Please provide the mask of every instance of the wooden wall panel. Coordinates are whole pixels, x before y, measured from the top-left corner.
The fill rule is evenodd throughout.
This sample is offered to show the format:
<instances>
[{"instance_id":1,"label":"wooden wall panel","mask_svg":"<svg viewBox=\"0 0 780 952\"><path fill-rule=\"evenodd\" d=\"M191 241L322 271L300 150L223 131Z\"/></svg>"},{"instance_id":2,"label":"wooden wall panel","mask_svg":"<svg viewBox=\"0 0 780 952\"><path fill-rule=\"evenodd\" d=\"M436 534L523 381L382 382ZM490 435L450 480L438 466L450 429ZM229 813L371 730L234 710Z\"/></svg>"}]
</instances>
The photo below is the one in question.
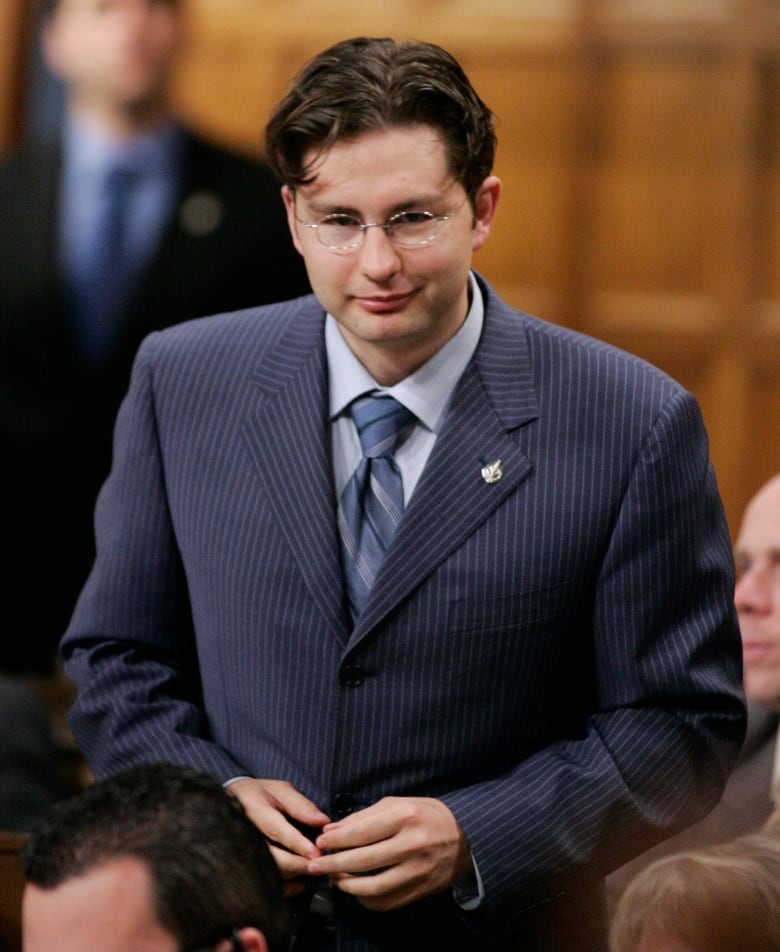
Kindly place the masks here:
<instances>
[{"instance_id":1,"label":"wooden wall panel","mask_svg":"<svg viewBox=\"0 0 780 952\"><path fill-rule=\"evenodd\" d=\"M603 0L602 9L605 17L626 20L637 18L657 24L672 22L690 22L697 25L706 20L723 20L735 12L740 0L686 0L682 2L678 0Z\"/></svg>"},{"instance_id":2,"label":"wooden wall panel","mask_svg":"<svg viewBox=\"0 0 780 952\"><path fill-rule=\"evenodd\" d=\"M510 55L485 61L466 52L459 57L477 89L496 114L499 146L495 171L503 181L503 193L494 227L487 246L480 251L475 263L514 305L566 324L564 262L569 233L568 223L570 162L574 147L576 88L568 54L520 60Z\"/></svg>"},{"instance_id":3,"label":"wooden wall panel","mask_svg":"<svg viewBox=\"0 0 780 952\"><path fill-rule=\"evenodd\" d=\"M21 901L24 888L24 879L20 859L20 852L25 842L25 835L0 831L0 949L9 952L19 952L22 946L21 939Z\"/></svg>"},{"instance_id":4,"label":"wooden wall panel","mask_svg":"<svg viewBox=\"0 0 780 952\"><path fill-rule=\"evenodd\" d=\"M718 236L722 227L717 201L724 134L718 92L718 63L713 59L617 49L601 54L595 93L598 97L597 122L589 155L592 198L582 254L585 277L582 326L585 331L619 345L657 364L697 395L710 428L718 405L718 378L714 371L721 312L715 284Z\"/></svg>"},{"instance_id":5,"label":"wooden wall panel","mask_svg":"<svg viewBox=\"0 0 780 952\"><path fill-rule=\"evenodd\" d=\"M748 397L744 421L745 447L745 474L746 490L750 495L769 478L780 471L780 460L778 450L780 446L780 370L778 359L780 341L776 338L771 346L762 357L756 357L748 366L749 370L746 383Z\"/></svg>"},{"instance_id":6,"label":"wooden wall panel","mask_svg":"<svg viewBox=\"0 0 780 952\"><path fill-rule=\"evenodd\" d=\"M757 165L756 172L762 196L761 209L761 221L762 231L758 264L761 293L766 302L771 302L775 307L780 306L780 60L773 57L769 62L765 63L762 72L761 129L757 144Z\"/></svg>"},{"instance_id":7,"label":"wooden wall panel","mask_svg":"<svg viewBox=\"0 0 780 952\"><path fill-rule=\"evenodd\" d=\"M717 206L711 201L718 178L722 136L718 101L717 64L680 61L644 61L623 57L605 64L600 79L601 125L594 132L596 154L593 183L596 198L591 228L598 238L586 252L594 289L628 288L652 294L701 294L710 292L713 241L718 229Z\"/></svg>"},{"instance_id":8,"label":"wooden wall panel","mask_svg":"<svg viewBox=\"0 0 780 952\"><path fill-rule=\"evenodd\" d=\"M12 144L18 131L21 102L21 91L25 42L30 10L28 0L4 0L0 17L0 149L4 149Z\"/></svg>"}]
</instances>

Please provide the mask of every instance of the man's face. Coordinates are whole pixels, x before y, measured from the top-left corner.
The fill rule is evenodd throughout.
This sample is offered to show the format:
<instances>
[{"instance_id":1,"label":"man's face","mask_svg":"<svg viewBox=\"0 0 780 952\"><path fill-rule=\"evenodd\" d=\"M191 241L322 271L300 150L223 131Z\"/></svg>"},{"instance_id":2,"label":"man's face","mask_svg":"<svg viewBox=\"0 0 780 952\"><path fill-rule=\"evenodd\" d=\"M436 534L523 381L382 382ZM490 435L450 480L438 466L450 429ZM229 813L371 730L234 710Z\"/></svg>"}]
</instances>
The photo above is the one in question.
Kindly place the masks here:
<instances>
[{"instance_id":1,"label":"man's face","mask_svg":"<svg viewBox=\"0 0 780 952\"><path fill-rule=\"evenodd\" d=\"M44 31L44 46L48 62L53 71L65 81L76 104L101 111L125 111L142 110L157 102L162 96L179 38L180 14L172 5L161 0L61 0L56 12L49 18Z\"/></svg>"},{"instance_id":2,"label":"man's face","mask_svg":"<svg viewBox=\"0 0 780 952\"><path fill-rule=\"evenodd\" d=\"M109 861L52 889L44 889L28 884L23 895L22 922L24 952L128 952L177 952L179 947L176 938L159 924L154 913L150 875L143 863L133 857L120 857Z\"/></svg>"},{"instance_id":3,"label":"man's face","mask_svg":"<svg viewBox=\"0 0 780 952\"><path fill-rule=\"evenodd\" d=\"M735 591L735 602L739 618L743 649L745 689L748 697L780 711L780 477L776 477L758 493L747 507L736 544L736 559L738 580Z\"/></svg>"},{"instance_id":4,"label":"man's face","mask_svg":"<svg viewBox=\"0 0 780 952\"><path fill-rule=\"evenodd\" d=\"M481 247L487 238L500 191L500 180L489 176L478 193L475 214L460 183L449 172L444 146L436 129L424 124L391 128L337 143L316 160L314 181L295 190L283 189L289 224L296 247L304 257L312 287L321 304L334 316L349 346L378 382L393 384L420 366L457 332L468 312L468 275L473 251ZM300 220L314 224L328 214L347 213L365 223L384 222L401 211L423 211L452 217L438 225L435 239L426 245L411 248L395 245L380 227L366 230L362 247L348 252L336 252L320 244L315 229L307 228Z\"/></svg>"}]
</instances>

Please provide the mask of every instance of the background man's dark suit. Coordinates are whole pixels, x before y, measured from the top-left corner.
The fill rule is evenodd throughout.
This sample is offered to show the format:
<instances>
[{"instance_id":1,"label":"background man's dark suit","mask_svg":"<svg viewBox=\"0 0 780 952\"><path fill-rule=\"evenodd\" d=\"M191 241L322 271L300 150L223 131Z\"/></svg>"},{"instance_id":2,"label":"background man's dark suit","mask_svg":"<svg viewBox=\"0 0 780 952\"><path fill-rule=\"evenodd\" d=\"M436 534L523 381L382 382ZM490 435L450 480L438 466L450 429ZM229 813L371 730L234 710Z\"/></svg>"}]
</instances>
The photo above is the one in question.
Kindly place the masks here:
<instances>
[{"instance_id":1,"label":"background man's dark suit","mask_svg":"<svg viewBox=\"0 0 780 952\"><path fill-rule=\"evenodd\" d=\"M44 670L63 631L92 558L92 512L97 489L107 473L110 460L110 436L117 407L126 388L132 358L142 337L151 330L204 314L288 298L309 290L303 266L290 241L278 187L266 169L188 134L186 157L178 202L152 263L140 280L115 351L104 367L90 368L82 362L65 309L64 296L58 272L56 242L60 157L57 150L30 149L0 165L0 404L2 564L0 568L4 621L0 650L0 669Z\"/></svg>"},{"instance_id":2,"label":"background man's dark suit","mask_svg":"<svg viewBox=\"0 0 780 952\"><path fill-rule=\"evenodd\" d=\"M97 502L98 558L62 646L66 670L80 690L70 723L98 776L142 760L167 759L204 768L223 781L241 774L287 780L334 818L390 795L439 797L451 809L467 838L487 894L472 923L481 933L474 948L591 952L601 944L601 876L663 832L692 821L715 802L743 734L731 548L708 460L706 438L695 401L664 375L625 354L510 310L485 286L486 320L477 353L457 385L451 409L354 630L343 598L329 437L323 309L314 298L183 325L150 338L140 351L129 393L118 418L115 467ZM469 949L473 945L449 891L392 913L343 912L340 949ZM501 476L491 484L480 471L492 462Z\"/></svg>"}]
</instances>

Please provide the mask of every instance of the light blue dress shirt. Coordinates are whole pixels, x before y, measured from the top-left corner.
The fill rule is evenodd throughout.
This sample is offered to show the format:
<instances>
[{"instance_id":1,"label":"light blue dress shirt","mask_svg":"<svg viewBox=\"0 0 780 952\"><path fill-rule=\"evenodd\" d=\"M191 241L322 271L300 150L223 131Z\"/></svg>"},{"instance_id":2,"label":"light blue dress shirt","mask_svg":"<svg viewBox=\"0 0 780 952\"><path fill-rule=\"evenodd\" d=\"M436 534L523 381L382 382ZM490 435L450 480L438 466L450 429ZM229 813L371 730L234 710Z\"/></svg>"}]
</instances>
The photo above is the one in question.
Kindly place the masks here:
<instances>
[{"instance_id":1,"label":"light blue dress shirt","mask_svg":"<svg viewBox=\"0 0 780 952\"><path fill-rule=\"evenodd\" d=\"M177 198L181 174L183 137L179 126L171 120L156 130L128 139L118 139L96 124L82 118L66 122L63 140L63 156L58 243L60 268L70 286L78 286L79 277L90 273L90 262L95 255L97 243L101 240L99 224L103 219L107 199L104 185L108 171L121 161L138 172L127 217L124 243L127 256L127 270L131 275L140 273L156 250Z\"/></svg>"}]
</instances>

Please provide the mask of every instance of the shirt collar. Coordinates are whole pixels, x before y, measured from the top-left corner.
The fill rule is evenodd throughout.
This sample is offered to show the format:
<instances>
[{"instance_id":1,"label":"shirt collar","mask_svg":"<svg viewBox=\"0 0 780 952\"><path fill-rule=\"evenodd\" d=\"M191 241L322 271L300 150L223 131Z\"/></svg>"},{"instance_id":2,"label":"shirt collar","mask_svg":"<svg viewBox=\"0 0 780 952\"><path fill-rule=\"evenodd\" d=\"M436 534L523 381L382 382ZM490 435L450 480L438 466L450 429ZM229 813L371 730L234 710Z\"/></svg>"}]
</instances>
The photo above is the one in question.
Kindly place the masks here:
<instances>
[{"instance_id":1,"label":"shirt collar","mask_svg":"<svg viewBox=\"0 0 780 952\"><path fill-rule=\"evenodd\" d=\"M471 288L471 305L465 321L457 333L424 364L397 384L389 388L379 385L355 356L342 336L335 318L331 314L326 315L325 338L329 374L330 414L331 421L339 416L354 399L370 391L379 391L389 393L416 415L419 421L434 433L438 431L456 384L476 350L481 334L484 318L484 301L472 272L469 277Z\"/></svg>"}]
</instances>

